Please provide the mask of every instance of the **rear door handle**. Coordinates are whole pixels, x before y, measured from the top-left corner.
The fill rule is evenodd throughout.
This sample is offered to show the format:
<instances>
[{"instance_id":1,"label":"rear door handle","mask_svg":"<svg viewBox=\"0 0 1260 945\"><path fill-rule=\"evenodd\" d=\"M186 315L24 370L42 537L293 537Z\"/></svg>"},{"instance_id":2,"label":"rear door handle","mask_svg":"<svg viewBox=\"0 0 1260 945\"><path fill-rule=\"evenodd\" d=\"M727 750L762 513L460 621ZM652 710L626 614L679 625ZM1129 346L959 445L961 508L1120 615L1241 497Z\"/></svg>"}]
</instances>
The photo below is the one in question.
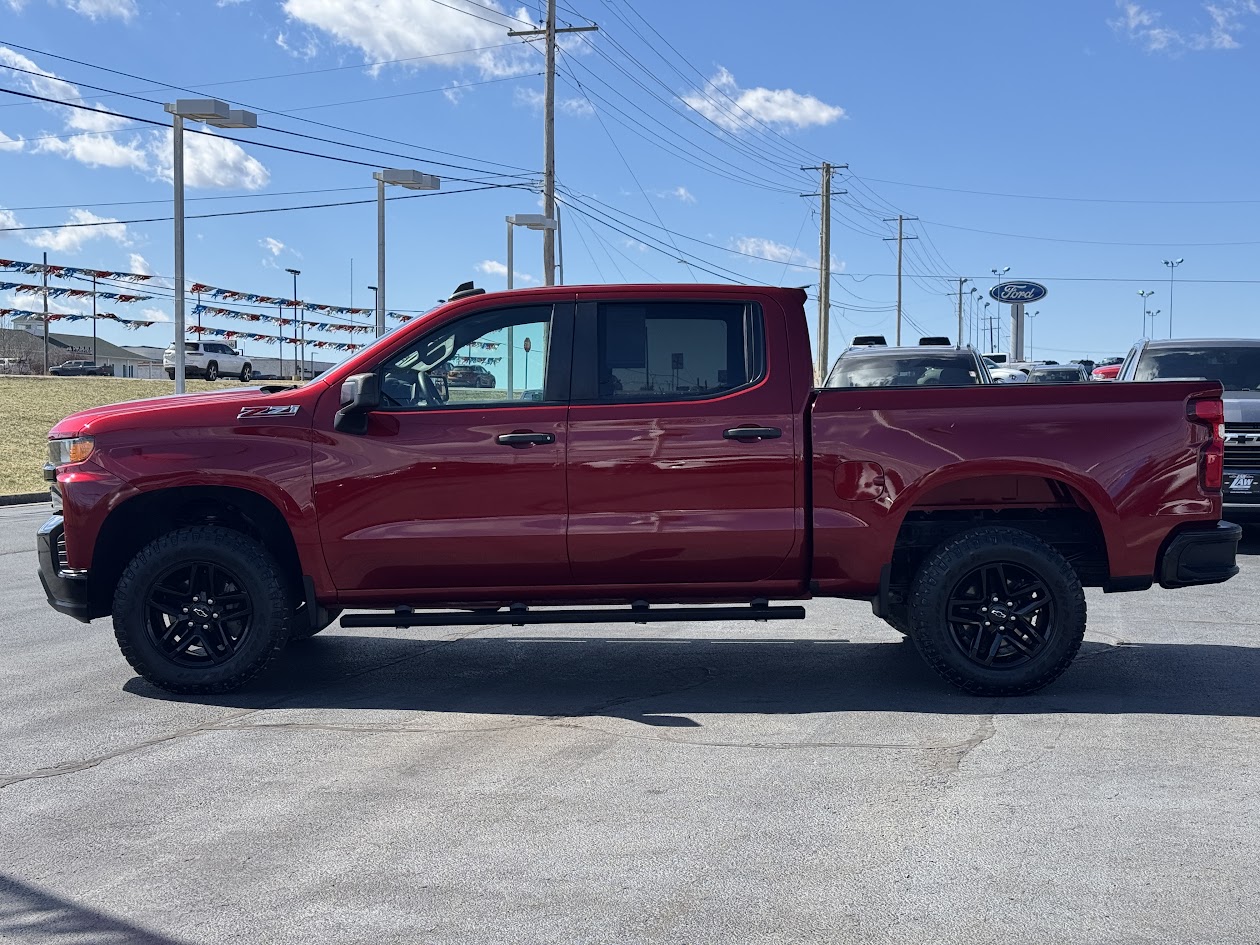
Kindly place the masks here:
<instances>
[{"instance_id":1,"label":"rear door handle","mask_svg":"<svg viewBox=\"0 0 1260 945\"><path fill-rule=\"evenodd\" d=\"M723 437L727 439L746 440L757 440L778 438L782 436L782 429L771 427L749 426L743 426L724 430Z\"/></svg>"},{"instance_id":2,"label":"rear door handle","mask_svg":"<svg viewBox=\"0 0 1260 945\"><path fill-rule=\"evenodd\" d=\"M540 444L550 444L555 442L555 435L548 433L524 432L515 432L496 436L497 444L512 446L526 446Z\"/></svg>"}]
</instances>

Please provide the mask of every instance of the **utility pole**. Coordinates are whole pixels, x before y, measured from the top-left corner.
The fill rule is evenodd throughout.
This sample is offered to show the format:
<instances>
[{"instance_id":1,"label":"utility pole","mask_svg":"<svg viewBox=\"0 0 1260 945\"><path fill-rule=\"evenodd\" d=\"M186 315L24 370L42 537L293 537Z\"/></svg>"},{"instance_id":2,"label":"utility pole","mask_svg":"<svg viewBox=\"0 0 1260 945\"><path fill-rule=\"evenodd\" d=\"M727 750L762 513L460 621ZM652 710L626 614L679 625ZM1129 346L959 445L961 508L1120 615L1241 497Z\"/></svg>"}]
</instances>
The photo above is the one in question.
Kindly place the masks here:
<instances>
[{"instance_id":1,"label":"utility pole","mask_svg":"<svg viewBox=\"0 0 1260 945\"><path fill-rule=\"evenodd\" d=\"M1169 267L1170 279L1170 297L1169 304L1170 308L1169 317L1169 338L1172 338L1173 299L1174 281L1174 276L1176 267L1184 262L1184 258L1178 258L1174 260L1163 260L1163 264Z\"/></svg>"},{"instance_id":2,"label":"utility pole","mask_svg":"<svg viewBox=\"0 0 1260 945\"><path fill-rule=\"evenodd\" d=\"M958 322L957 346L961 348L963 344L964 321L963 316L963 290L964 284L971 280L960 276L958 290L958 306L957 310Z\"/></svg>"},{"instance_id":3,"label":"utility pole","mask_svg":"<svg viewBox=\"0 0 1260 945\"><path fill-rule=\"evenodd\" d=\"M801 170L816 170L821 172L821 186L819 194L801 194L805 197L820 196L821 202L820 232L818 334L817 359L815 370L815 383L820 385L825 382L829 369L830 289L831 266L830 233L832 188L831 180L836 170L847 169L848 165L835 165L825 162L818 166L805 167ZM842 195L848 191L837 191Z\"/></svg>"},{"instance_id":4,"label":"utility pole","mask_svg":"<svg viewBox=\"0 0 1260 945\"><path fill-rule=\"evenodd\" d=\"M47 254L46 251L43 255L42 277L43 315L43 344L44 374L49 374L49 327L48 292L48 275Z\"/></svg>"},{"instance_id":5,"label":"utility pole","mask_svg":"<svg viewBox=\"0 0 1260 945\"><path fill-rule=\"evenodd\" d=\"M556 0L548 0L545 29L522 31L509 31L508 36L527 38L543 36L546 42L545 66L544 121L544 152L543 183L544 215L551 220L555 220L555 144L554 140L555 100L556 37L558 33L590 32L598 30L597 25L556 29ZM544 285L551 286L555 284L556 257L555 250L555 228L544 230L543 251Z\"/></svg>"},{"instance_id":6,"label":"utility pole","mask_svg":"<svg viewBox=\"0 0 1260 945\"><path fill-rule=\"evenodd\" d=\"M901 346L902 322L903 315L902 307L903 241L906 237L915 240L916 236L904 237L903 225L905 220L916 221L918 217L909 217L899 214L896 220L898 225L897 244L897 296L896 319L896 345ZM892 218L886 218L883 222L892 222ZM889 237L886 241L893 238Z\"/></svg>"}]
</instances>

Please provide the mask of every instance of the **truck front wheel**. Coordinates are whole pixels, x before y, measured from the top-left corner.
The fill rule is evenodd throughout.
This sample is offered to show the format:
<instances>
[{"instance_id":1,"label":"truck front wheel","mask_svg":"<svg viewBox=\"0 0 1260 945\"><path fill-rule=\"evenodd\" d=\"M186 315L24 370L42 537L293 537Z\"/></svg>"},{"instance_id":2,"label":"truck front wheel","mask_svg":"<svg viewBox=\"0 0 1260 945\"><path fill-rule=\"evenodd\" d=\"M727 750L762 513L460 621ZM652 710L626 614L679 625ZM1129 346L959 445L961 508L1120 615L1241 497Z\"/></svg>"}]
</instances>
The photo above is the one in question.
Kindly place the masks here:
<instances>
[{"instance_id":1,"label":"truck front wheel","mask_svg":"<svg viewBox=\"0 0 1260 945\"><path fill-rule=\"evenodd\" d=\"M1003 526L985 526L962 533L939 546L924 559L910 587L909 634L923 657L944 679L967 692L978 695L1015 695L1029 693L1048 685L1067 669L1082 643L1086 620L1086 606L1081 584L1073 568L1057 551L1027 531Z\"/></svg>"},{"instance_id":2,"label":"truck front wheel","mask_svg":"<svg viewBox=\"0 0 1260 945\"><path fill-rule=\"evenodd\" d=\"M215 526L191 526L165 534L142 549L125 569L114 594L113 621L119 648L136 672L155 685L170 692L200 694L235 690L260 671L288 643L295 607L289 583L273 556L262 545L237 531Z\"/></svg>"}]
</instances>

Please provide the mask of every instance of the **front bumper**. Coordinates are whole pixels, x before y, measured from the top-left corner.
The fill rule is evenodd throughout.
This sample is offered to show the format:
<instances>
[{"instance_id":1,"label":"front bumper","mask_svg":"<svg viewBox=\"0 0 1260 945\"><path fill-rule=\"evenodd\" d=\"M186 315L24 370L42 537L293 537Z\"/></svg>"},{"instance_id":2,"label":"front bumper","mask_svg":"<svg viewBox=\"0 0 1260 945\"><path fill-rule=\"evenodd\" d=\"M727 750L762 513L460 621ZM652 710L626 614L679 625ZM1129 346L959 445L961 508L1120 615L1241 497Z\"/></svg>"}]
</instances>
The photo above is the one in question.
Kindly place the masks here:
<instances>
[{"instance_id":1,"label":"front bumper","mask_svg":"<svg viewBox=\"0 0 1260 945\"><path fill-rule=\"evenodd\" d=\"M1230 522L1222 521L1206 528L1183 531L1172 538L1162 555L1158 581L1163 588L1174 588L1224 582L1240 572L1235 562L1238 544L1242 536L1241 526Z\"/></svg>"},{"instance_id":2,"label":"front bumper","mask_svg":"<svg viewBox=\"0 0 1260 945\"><path fill-rule=\"evenodd\" d=\"M84 622L90 622L90 592L87 571L65 568L64 523L63 516L56 514L47 520L37 532L36 539L39 562L39 576L49 603L54 609Z\"/></svg>"}]
</instances>

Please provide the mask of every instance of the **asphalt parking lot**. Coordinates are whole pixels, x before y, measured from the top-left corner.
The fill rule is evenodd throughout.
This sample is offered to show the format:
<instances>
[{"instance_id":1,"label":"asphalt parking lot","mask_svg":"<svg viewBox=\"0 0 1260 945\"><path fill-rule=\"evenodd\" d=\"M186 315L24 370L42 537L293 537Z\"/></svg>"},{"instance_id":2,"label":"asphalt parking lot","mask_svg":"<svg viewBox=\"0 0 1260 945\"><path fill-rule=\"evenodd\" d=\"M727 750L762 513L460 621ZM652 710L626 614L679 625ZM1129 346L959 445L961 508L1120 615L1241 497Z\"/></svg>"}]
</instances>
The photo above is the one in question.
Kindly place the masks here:
<instances>
[{"instance_id":1,"label":"asphalt parking lot","mask_svg":"<svg viewBox=\"0 0 1260 945\"><path fill-rule=\"evenodd\" d=\"M1042 695L1010 700L968 698L947 688L863 604L814 603L803 623L387 631L333 629L288 651L283 662L242 692L225 698L172 699L132 675L103 621L86 627L50 611L38 586L32 536L45 510L0 508L0 921L0 941L28 943L757 943L824 942L1043 943L1260 942L1260 602L1260 558L1245 557L1242 576L1222 587L1090 597L1091 631L1075 667Z\"/></svg>"}]
</instances>

